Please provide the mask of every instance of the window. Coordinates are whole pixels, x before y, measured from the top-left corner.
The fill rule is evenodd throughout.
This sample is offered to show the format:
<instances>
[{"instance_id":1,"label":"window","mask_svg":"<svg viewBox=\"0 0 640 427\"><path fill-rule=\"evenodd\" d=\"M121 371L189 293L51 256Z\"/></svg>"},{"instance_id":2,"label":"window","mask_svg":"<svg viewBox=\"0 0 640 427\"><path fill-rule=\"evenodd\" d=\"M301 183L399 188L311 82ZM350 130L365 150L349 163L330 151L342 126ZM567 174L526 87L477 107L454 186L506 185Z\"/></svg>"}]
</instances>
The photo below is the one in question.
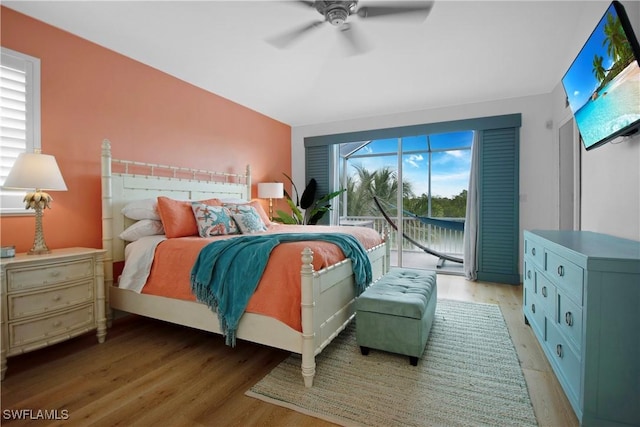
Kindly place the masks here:
<instances>
[{"instance_id":1,"label":"window","mask_svg":"<svg viewBox=\"0 0 640 427\"><path fill-rule=\"evenodd\" d=\"M24 152L30 152L41 147L40 136L40 60L36 58L1 47L0 74L0 187L4 182L18 155ZM25 210L22 200L24 196L24 191L18 191L4 190L0 188L0 214L29 214L30 211Z\"/></svg>"}]
</instances>

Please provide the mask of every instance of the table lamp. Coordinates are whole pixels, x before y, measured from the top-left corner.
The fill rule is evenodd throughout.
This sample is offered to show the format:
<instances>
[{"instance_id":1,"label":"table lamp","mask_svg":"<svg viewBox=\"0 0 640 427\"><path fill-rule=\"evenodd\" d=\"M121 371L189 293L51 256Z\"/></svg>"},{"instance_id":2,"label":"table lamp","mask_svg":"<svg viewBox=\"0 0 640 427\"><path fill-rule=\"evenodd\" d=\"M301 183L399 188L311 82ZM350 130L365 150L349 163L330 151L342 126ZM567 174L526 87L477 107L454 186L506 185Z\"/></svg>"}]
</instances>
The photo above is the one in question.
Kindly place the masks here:
<instances>
[{"instance_id":1,"label":"table lamp","mask_svg":"<svg viewBox=\"0 0 640 427\"><path fill-rule=\"evenodd\" d=\"M269 198L269 216L270 220L273 220L273 198L279 199L284 197L284 188L283 183L275 182L268 182L264 183L258 183L258 198Z\"/></svg>"},{"instance_id":2,"label":"table lamp","mask_svg":"<svg viewBox=\"0 0 640 427\"><path fill-rule=\"evenodd\" d=\"M26 209L34 209L36 224L34 243L28 255L50 253L44 239L42 223L43 209L49 208L53 199L50 195L42 190L66 191L67 188L54 156L42 154L38 150L33 153L21 153L16 160L3 185L4 188L29 190L24 199Z\"/></svg>"}]
</instances>

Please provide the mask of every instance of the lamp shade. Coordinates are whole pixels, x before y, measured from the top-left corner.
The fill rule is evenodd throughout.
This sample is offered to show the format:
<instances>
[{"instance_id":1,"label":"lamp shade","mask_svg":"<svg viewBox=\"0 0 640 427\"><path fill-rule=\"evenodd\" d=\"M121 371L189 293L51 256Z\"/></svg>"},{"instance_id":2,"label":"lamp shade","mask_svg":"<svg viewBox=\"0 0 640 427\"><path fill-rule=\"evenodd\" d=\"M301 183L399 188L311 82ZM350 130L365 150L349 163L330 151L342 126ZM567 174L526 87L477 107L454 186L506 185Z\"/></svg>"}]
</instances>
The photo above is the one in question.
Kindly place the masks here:
<instances>
[{"instance_id":1,"label":"lamp shade","mask_svg":"<svg viewBox=\"0 0 640 427\"><path fill-rule=\"evenodd\" d=\"M54 156L38 153L23 153L18 156L3 185L4 188L25 189L29 189L66 191L67 187L61 173Z\"/></svg>"},{"instance_id":2,"label":"lamp shade","mask_svg":"<svg viewBox=\"0 0 640 427\"><path fill-rule=\"evenodd\" d=\"M275 182L269 182L265 183L258 183L258 198L275 198L279 199L284 197L284 190L283 183Z\"/></svg>"}]
</instances>

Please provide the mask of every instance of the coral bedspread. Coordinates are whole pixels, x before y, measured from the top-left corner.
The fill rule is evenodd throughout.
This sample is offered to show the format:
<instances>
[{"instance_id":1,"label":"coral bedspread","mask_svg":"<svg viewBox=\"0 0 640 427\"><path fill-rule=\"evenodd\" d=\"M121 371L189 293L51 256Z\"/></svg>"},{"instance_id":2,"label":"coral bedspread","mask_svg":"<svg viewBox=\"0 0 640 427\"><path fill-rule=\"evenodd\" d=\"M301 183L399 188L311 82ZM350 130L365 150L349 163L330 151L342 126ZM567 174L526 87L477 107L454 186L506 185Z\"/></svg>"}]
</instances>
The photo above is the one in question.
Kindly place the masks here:
<instances>
[{"instance_id":1,"label":"coral bedspread","mask_svg":"<svg viewBox=\"0 0 640 427\"><path fill-rule=\"evenodd\" d=\"M300 241L280 244L272 252L261 280L245 311L276 318L297 331L301 331L300 303L301 299L300 285L301 253L305 247L310 247L314 253L313 265L316 271L346 259L339 247L332 243L321 241ZM156 250L150 274L144 287L142 293L186 300L196 300L191 291L190 277L192 268L200 250L213 240L199 237L184 237L175 239L168 239L159 244ZM301 226L273 224L266 233L281 233L285 232L300 233L327 233L338 232L351 234L358 239L367 250L383 243L379 233L372 229L359 227ZM231 238L235 236L221 236L214 239ZM253 262L248 259L247 263Z\"/></svg>"}]
</instances>

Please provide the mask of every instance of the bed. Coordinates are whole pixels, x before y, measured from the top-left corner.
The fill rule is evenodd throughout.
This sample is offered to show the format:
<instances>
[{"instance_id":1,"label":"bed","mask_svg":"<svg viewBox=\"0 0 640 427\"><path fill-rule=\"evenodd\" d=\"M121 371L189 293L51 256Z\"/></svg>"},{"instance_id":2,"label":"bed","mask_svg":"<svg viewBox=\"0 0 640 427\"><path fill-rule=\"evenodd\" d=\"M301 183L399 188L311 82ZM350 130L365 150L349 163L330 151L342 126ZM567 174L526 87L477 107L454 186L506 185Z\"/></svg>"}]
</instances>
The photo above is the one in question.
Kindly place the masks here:
<instances>
[{"instance_id":1,"label":"bed","mask_svg":"<svg viewBox=\"0 0 640 427\"><path fill-rule=\"evenodd\" d=\"M233 199L251 201L251 173L249 165L244 173L216 172L153 164L111 158L111 143L106 139L102 145L101 166L103 247L106 251L105 260L105 281L109 323L112 318L112 309L144 316L220 334L222 330L215 314L205 303L137 292L119 287L117 282L125 257L126 242L118 236L134 222L122 215L122 207L134 201L164 196L182 200ZM300 330L276 318L263 314L246 311L241 318L236 333L236 338L302 354L301 371L305 386L312 387L315 371L315 357L344 329L354 316L355 282L351 259L347 258L318 270L314 269L313 241L300 252ZM388 245L383 242L367 249L367 255L371 263L373 280L377 279L389 270L389 252Z\"/></svg>"}]
</instances>

